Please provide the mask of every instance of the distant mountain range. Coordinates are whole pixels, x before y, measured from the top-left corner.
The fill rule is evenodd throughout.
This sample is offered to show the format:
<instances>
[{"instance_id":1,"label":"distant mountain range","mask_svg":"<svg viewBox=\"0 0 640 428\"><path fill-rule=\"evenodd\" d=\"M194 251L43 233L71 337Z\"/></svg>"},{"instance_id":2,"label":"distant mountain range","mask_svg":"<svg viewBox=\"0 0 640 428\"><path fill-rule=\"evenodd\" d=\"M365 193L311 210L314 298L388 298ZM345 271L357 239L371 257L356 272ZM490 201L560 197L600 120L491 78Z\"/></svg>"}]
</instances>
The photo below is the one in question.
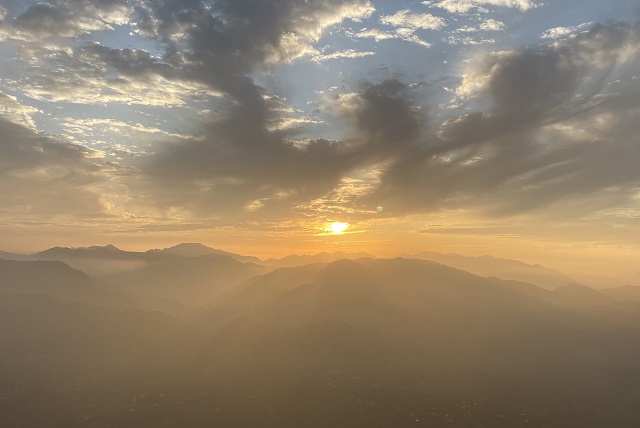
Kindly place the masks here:
<instances>
[{"instance_id":1,"label":"distant mountain range","mask_svg":"<svg viewBox=\"0 0 640 428\"><path fill-rule=\"evenodd\" d=\"M267 272L270 268L252 263L243 263L230 256L217 254L208 254L203 256L185 257L145 266L139 268L103 276L106 279L131 292L172 300L191 305L203 304L211 300L219 294L252 277Z\"/></svg>"},{"instance_id":2,"label":"distant mountain range","mask_svg":"<svg viewBox=\"0 0 640 428\"><path fill-rule=\"evenodd\" d=\"M443 264L470 272L482 276L492 276L500 278L532 283L547 289L552 290L559 286L563 286L577 281L554 270L538 265L531 265L515 260L498 258L490 256L486 256L470 257L452 253L446 254L434 252L422 252L414 255L403 255L403 257L430 260Z\"/></svg>"},{"instance_id":3,"label":"distant mountain range","mask_svg":"<svg viewBox=\"0 0 640 428\"><path fill-rule=\"evenodd\" d=\"M84 273L58 261L14 261L0 260L0 293L15 295L44 295L64 301L77 302L94 306L98 306L115 309L125 309L140 308L140 303L126 293L107 283L90 277Z\"/></svg>"},{"instance_id":4,"label":"distant mountain range","mask_svg":"<svg viewBox=\"0 0 640 428\"><path fill-rule=\"evenodd\" d=\"M264 261L264 264L275 267L293 267L316 263L327 263L344 259L351 259L349 260L368 257L372 258L373 256L367 253L362 252L354 253L343 252L339 251L333 253L323 252L312 255L291 255L278 259L271 258Z\"/></svg>"},{"instance_id":5,"label":"distant mountain range","mask_svg":"<svg viewBox=\"0 0 640 428\"><path fill-rule=\"evenodd\" d=\"M302 266L317 263L328 263L344 259L376 258L366 252L323 252L311 255L290 255L285 257L262 260L256 257L237 254L196 243L182 243L169 248L149 250L145 252L123 251L112 245L76 248L56 247L30 255L15 254L0 251L0 260L58 260L96 277L109 276L119 272L133 271L160 263L209 255L224 255L243 263L252 263L273 268ZM452 253L422 252L414 255L404 254L400 257L434 261L479 275L532 283L552 291L557 287L577 282L576 280L560 272L538 265L532 265L516 260L499 258L487 255L472 257Z\"/></svg>"},{"instance_id":6,"label":"distant mountain range","mask_svg":"<svg viewBox=\"0 0 640 428\"><path fill-rule=\"evenodd\" d=\"M301 414L322 422L318 426L329 425L335 408L311 405L313 391L329 387L344 399L351 399L350 391L360 397L375 397L376 385L391 386L421 400L414 394L439 395L474 402L481 397L501 409L489 416L489 426L526 426L525 419L533 426L621 426L604 404L584 407L585 403L606 403L614 393L625 411L640 416L632 399L639 373L640 341L640 305L621 302L583 286L569 286L553 292L526 283L481 277L433 262L403 259L363 259L280 269L255 278L221 295L212 309L195 325L204 341L195 346L199 356L189 364L203 371L193 375L199 391L221 379L234 379L258 397L267 390L296 391L296 396L310 398L299 402L292 397L282 400L282 407L298 408ZM376 404L384 417L424 414L417 405L397 408L384 400ZM450 413L455 426L467 426L461 413ZM621 371L609 378L607 364L613 360ZM182 401L185 393L178 390L169 401ZM347 407L344 414L358 414L357 409ZM620 376L629 376L635 380L622 381ZM518 401L517 413L510 405ZM362 410L367 416L374 410ZM242 372L256 377L253 381Z\"/></svg>"},{"instance_id":7,"label":"distant mountain range","mask_svg":"<svg viewBox=\"0 0 640 428\"><path fill-rule=\"evenodd\" d=\"M625 286L616 287L607 289L601 290L602 293L612 297L619 300L625 301L629 301L640 302L640 286L625 285Z\"/></svg>"},{"instance_id":8,"label":"distant mountain range","mask_svg":"<svg viewBox=\"0 0 640 428\"><path fill-rule=\"evenodd\" d=\"M144 253L124 252L112 246L76 249L54 248L33 257L60 257L103 273L99 280L60 261L0 261L0 425L21 427L64 426L120 427L159 426L373 427L446 426L627 428L640 421L640 294L636 286L597 290L570 282L549 290L526 282L481 276L434 261L411 258L381 259L324 253L267 261L273 266L241 261L198 244L185 245ZM505 259L446 257L459 263L485 262L495 270L546 279L567 279L543 268ZM290 264L326 260L298 266L275 268L276 263Z\"/></svg>"},{"instance_id":9,"label":"distant mountain range","mask_svg":"<svg viewBox=\"0 0 640 428\"><path fill-rule=\"evenodd\" d=\"M217 249L212 248L199 243L183 243L172 247L159 250L160 249L149 250L147 253L155 254L160 253L165 253L179 255L187 257L197 257L207 255L225 255L241 262L248 262L260 264L261 260L256 257L240 255Z\"/></svg>"},{"instance_id":10,"label":"distant mountain range","mask_svg":"<svg viewBox=\"0 0 640 428\"><path fill-rule=\"evenodd\" d=\"M94 276L110 275L116 272L130 271L159 263L191 257L196 257L204 255L225 255L244 263L248 262L261 263L259 258L239 255L198 244L185 243L161 250L157 249L144 252L123 251L112 245L83 247L77 248L55 247L30 255L24 255L0 252L0 259L25 261L30 260L34 261L38 260L61 261L73 267L84 271Z\"/></svg>"},{"instance_id":11,"label":"distant mountain range","mask_svg":"<svg viewBox=\"0 0 640 428\"><path fill-rule=\"evenodd\" d=\"M0 251L0 260L30 260L30 256L26 255L11 253Z\"/></svg>"}]
</instances>

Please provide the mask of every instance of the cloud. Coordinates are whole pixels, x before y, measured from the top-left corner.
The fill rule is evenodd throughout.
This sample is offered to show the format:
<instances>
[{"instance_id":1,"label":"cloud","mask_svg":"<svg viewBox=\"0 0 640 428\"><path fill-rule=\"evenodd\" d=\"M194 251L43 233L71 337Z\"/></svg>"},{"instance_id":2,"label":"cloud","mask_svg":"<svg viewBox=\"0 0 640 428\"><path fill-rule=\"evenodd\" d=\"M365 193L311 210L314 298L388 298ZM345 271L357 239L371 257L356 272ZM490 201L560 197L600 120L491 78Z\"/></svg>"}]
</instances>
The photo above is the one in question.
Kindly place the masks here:
<instances>
[{"instance_id":1,"label":"cloud","mask_svg":"<svg viewBox=\"0 0 640 428\"><path fill-rule=\"evenodd\" d=\"M387 80L377 84L365 83L361 92L342 95L341 100L341 113L351 118L359 131L360 139L372 142L378 145L389 145L395 151L401 149L402 145L406 144L416 138L421 126L420 114L414 108L409 98L409 86L397 80Z\"/></svg>"},{"instance_id":2,"label":"cloud","mask_svg":"<svg viewBox=\"0 0 640 428\"><path fill-rule=\"evenodd\" d=\"M26 94L34 99L57 102L64 101L81 104L98 104L111 103L134 104L152 106L183 106L190 100L206 97L217 97L221 94L213 90L207 85L182 74L178 66L164 62L147 51L138 49L115 49L92 43L74 49L55 45L33 44L22 46L20 50L20 58L30 65L30 71L17 83Z\"/></svg>"},{"instance_id":3,"label":"cloud","mask_svg":"<svg viewBox=\"0 0 640 428\"><path fill-rule=\"evenodd\" d=\"M28 6L27 10L2 24L2 35L27 42L20 49L20 57L34 71L15 83L23 88L26 94L36 99L57 102L64 101L89 104L111 102L157 106L184 105L192 99L214 97L224 94L245 106L252 104L259 109L259 91L247 75L257 68L280 62L288 62L305 55L321 57L313 46L326 29L345 20L358 21L370 17L376 8L367 0L328 0L309 2L290 0L277 3L221 0L213 3L197 1L167 1L161 2L141 0L133 2L122 0L57 0ZM110 30L129 23L136 34L156 40L163 53L153 55L141 49L114 49L94 43L78 43L77 38L98 31Z\"/></svg>"},{"instance_id":4,"label":"cloud","mask_svg":"<svg viewBox=\"0 0 640 428\"><path fill-rule=\"evenodd\" d=\"M361 58L375 55L375 52L362 51L358 51L351 49L346 50L334 52L330 54L324 54L316 55L312 57L312 61L317 62L323 62L329 60L335 59L350 58Z\"/></svg>"},{"instance_id":5,"label":"cloud","mask_svg":"<svg viewBox=\"0 0 640 428\"><path fill-rule=\"evenodd\" d=\"M160 136L165 138L186 139L197 139L197 136L171 133L162 130L158 128L145 126L139 123L131 124L112 119L86 119L66 118L63 125L68 130L66 131L72 134L85 136L97 130L104 132L114 132L124 137L130 136L127 133L142 134L148 134Z\"/></svg>"},{"instance_id":6,"label":"cloud","mask_svg":"<svg viewBox=\"0 0 640 428\"><path fill-rule=\"evenodd\" d=\"M446 25L443 19L426 13L421 14L412 12L413 11L407 9L398 12L392 15L382 16L380 19L381 23L395 27L408 28L415 30L419 29L430 30L436 30L441 28Z\"/></svg>"},{"instance_id":7,"label":"cloud","mask_svg":"<svg viewBox=\"0 0 640 428\"><path fill-rule=\"evenodd\" d=\"M32 115L40 111L39 110L31 106L24 105L18 102L17 98L0 92L0 117L3 117L13 123L20 125L33 131L37 131L37 127Z\"/></svg>"},{"instance_id":8,"label":"cloud","mask_svg":"<svg viewBox=\"0 0 640 428\"><path fill-rule=\"evenodd\" d=\"M114 26L128 24L132 11L125 0L102 0L98 1L82 0L59 0L46 3L39 3L31 6L24 12L16 17L13 23L14 31L13 36L20 39L33 40L39 40L52 37L73 37L97 31L113 30Z\"/></svg>"},{"instance_id":9,"label":"cloud","mask_svg":"<svg viewBox=\"0 0 640 428\"><path fill-rule=\"evenodd\" d=\"M490 43L495 43L495 39L489 39L482 37L477 37L458 34L453 34L448 35L446 39L448 44L453 45L463 44L464 45L476 45Z\"/></svg>"},{"instance_id":10,"label":"cloud","mask_svg":"<svg viewBox=\"0 0 640 428\"><path fill-rule=\"evenodd\" d=\"M395 37L413 43L429 48L431 44L423 40L415 34L417 30L436 30L446 26L445 22L442 18L434 16L430 14L423 14L415 13L410 10L406 9L391 15L382 16L379 21L383 24L395 27ZM377 40L386 36L380 32L370 32L361 33L358 37L369 37Z\"/></svg>"},{"instance_id":11,"label":"cloud","mask_svg":"<svg viewBox=\"0 0 640 428\"><path fill-rule=\"evenodd\" d=\"M506 27L504 23L500 21L498 21L494 19L487 19L480 24L480 30L487 31L501 31L505 29Z\"/></svg>"},{"instance_id":12,"label":"cloud","mask_svg":"<svg viewBox=\"0 0 640 428\"><path fill-rule=\"evenodd\" d=\"M549 29L542 33L539 37L541 39L548 39L555 40L575 36L576 32L582 31L588 28L594 24L594 22L588 22L575 26L557 27Z\"/></svg>"},{"instance_id":13,"label":"cloud","mask_svg":"<svg viewBox=\"0 0 640 428\"><path fill-rule=\"evenodd\" d=\"M135 191L151 193L157 205L166 209L180 209L199 214L257 211L265 215L327 192L357 165L365 165L381 157L391 142L381 142L360 126L356 126L357 138L338 141L324 139L296 140L296 124L318 122L313 118L285 113L280 102L267 94L249 76L254 70L271 67L275 62L289 62L302 55L311 55L319 60L365 56L372 53L347 50L325 55L319 54L313 46L326 29L345 20L361 20L370 17L375 9L369 1L325 1L303 2L291 0L276 2L220 1L204 6L198 2L145 2L143 8L136 11L140 33L159 39L166 50L159 73L178 72L183 79L202 84L224 95L221 103L211 105L218 113L194 125L197 133L206 136L202 140L167 144L159 148L159 153L139 167L143 182ZM367 109L373 100L366 97L373 89L365 87L360 108ZM382 126L390 121L381 118L375 132ZM123 75L127 69L118 69ZM115 67L116 60L108 63ZM149 65L142 69L154 69Z\"/></svg>"},{"instance_id":14,"label":"cloud","mask_svg":"<svg viewBox=\"0 0 640 428\"><path fill-rule=\"evenodd\" d=\"M457 29L449 34L446 39L447 43L453 45L461 44L466 45L476 45L488 43L495 43L495 39L486 38L480 35L475 34L481 31L501 31L506 28L505 24L500 21L492 19L487 19L481 23L478 27L466 26Z\"/></svg>"},{"instance_id":15,"label":"cloud","mask_svg":"<svg viewBox=\"0 0 640 428\"><path fill-rule=\"evenodd\" d=\"M156 207L168 217L206 219L228 215L231 222L260 217L268 219L306 215L299 207L367 215L371 207L384 206L383 216L454 210L474 210L496 217L557 212L560 216L599 215L614 206L635 208L638 198L638 90L638 24L613 24L556 28L544 32L540 45L478 54L467 66L455 91L454 104L465 107L429 114L418 106L441 102L436 97L414 101L419 91L389 71L368 75L374 83L358 83L357 76L340 77L322 110L311 111L313 100L286 100L288 87L276 96L265 89L285 65L303 59L326 63L317 69L330 70L332 59L369 57L375 53L342 47L321 49L331 28L347 21L364 22L348 37L404 41L430 47L423 34L434 34L453 44L492 43L494 33L506 29L503 22L485 17L445 35L427 32L444 29L449 23L435 15L406 10L380 16L380 28L370 27L375 7L367 0L260 1L240 0L166 0L162 1L58 0L26 7L18 16L9 6L0 27L3 37L14 39L25 73L2 81L6 92L20 96L0 95L0 114L2 197L11 212L77 213L104 214L106 202L146 212ZM74 109L117 102L115 118L66 118L58 125L70 135L68 140L43 136L36 128L37 109L20 104L25 95L38 101L68 103L58 107ZM443 0L424 3L454 13L484 12L490 6L527 11L539 4L526 0ZM148 48L118 49L88 41L92 32L114 29L130 24L135 40ZM148 123L125 117L132 104L147 106ZM174 130L163 130L162 114L176 117ZM192 108L202 113L186 125L182 120ZM434 49L433 59L453 58ZM74 137L96 150L69 143ZM449 76L446 86L454 89L458 79ZM117 39L125 28L102 39ZM126 157L126 166L109 161Z\"/></svg>"},{"instance_id":16,"label":"cloud","mask_svg":"<svg viewBox=\"0 0 640 428\"><path fill-rule=\"evenodd\" d=\"M399 38L399 35L395 33L384 31L378 29L372 28L374 29L364 29L354 34L353 33L353 37L358 38L369 38L373 39L377 42L384 40L396 39Z\"/></svg>"},{"instance_id":17,"label":"cloud","mask_svg":"<svg viewBox=\"0 0 640 428\"><path fill-rule=\"evenodd\" d=\"M637 206L640 194L640 170L633 166L640 161L640 82L632 77L640 64L640 23L595 25L590 31L554 45L486 54L468 73L459 93L465 93L487 108L444 121L435 138L426 138L422 146L406 154L406 158L395 163L382 173L380 186L363 200L364 204L384 204L386 213L402 214L443 210L468 209L495 217L536 214L557 221L607 215L608 210L621 206Z\"/></svg>"},{"instance_id":18,"label":"cloud","mask_svg":"<svg viewBox=\"0 0 640 428\"><path fill-rule=\"evenodd\" d=\"M78 216L88 218L102 215L105 209L96 186L101 182L99 167L91 162L91 154L89 150L80 146L50 139L32 129L21 114L0 115L0 197L2 204L0 215L8 215L11 220L20 215L23 219L33 217L50 220L55 216ZM0 99L0 112L7 112L7 107L16 112L16 100L3 95ZM23 107L23 111L32 111L27 107Z\"/></svg>"},{"instance_id":19,"label":"cloud","mask_svg":"<svg viewBox=\"0 0 640 428\"><path fill-rule=\"evenodd\" d=\"M494 6L510 8L515 8L524 11L537 7L536 3L530 0L433 0L429 1L423 1L422 4L443 9L451 13L466 13L475 9L481 12L486 12L486 6Z\"/></svg>"},{"instance_id":20,"label":"cloud","mask_svg":"<svg viewBox=\"0 0 640 428\"><path fill-rule=\"evenodd\" d=\"M353 125L352 137L341 141L332 141L320 139L308 140L299 144L288 138L288 132L252 126L251 122L239 124L233 118L210 125L206 140L174 145L158 156L142 170L148 177L148 185L156 201L163 207L182 207L198 215L209 214L260 212L264 216L282 215L295 206L323 196L332 190L347 176L357 168L364 168L400 154L415 138L420 127L420 117L407 99L410 89L399 81L392 80L373 84L364 84L360 91L341 96L335 100L335 113L347 118Z\"/></svg>"}]
</instances>

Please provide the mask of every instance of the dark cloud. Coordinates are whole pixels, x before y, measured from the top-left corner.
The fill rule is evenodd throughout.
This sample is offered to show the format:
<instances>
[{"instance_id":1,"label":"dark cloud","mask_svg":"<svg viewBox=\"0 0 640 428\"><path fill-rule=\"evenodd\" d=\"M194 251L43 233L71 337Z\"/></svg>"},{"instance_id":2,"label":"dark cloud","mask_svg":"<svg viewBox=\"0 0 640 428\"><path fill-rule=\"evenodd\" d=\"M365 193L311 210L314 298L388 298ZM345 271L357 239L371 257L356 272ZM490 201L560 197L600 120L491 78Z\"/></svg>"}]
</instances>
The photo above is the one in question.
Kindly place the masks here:
<instances>
[{"instance_id":1,"label":"dark cloud","mask_svg":"<svg viewBox=\"0 0 640 428\"><path fill-rule=\"evenodd\" d=\"M227 110L212 122L200 124L201 134L207 135L205 140L179 144L168 148L143 167L155 199L160 206L181 206L200 212L239 211L257 201L266 209L285 200L307 200L330 190L342 176L369 156L364 146L369 144L358 141L329 141L321 139L305 142L302 147L289 142L290 131L275 131L269 126L278 119L274 103L249 76L255 70L282 61L287 61L314 51L311 45L327 27L347 19L358 19L371 13L373 8L367 0L320 0L316 1L286 0L271 2L244 0L206 2L190 1L138 2L135 7L138 31L142 35L159 40L164 48L164 72L174 72L174 78L199 83L226 96ZM108 52L102 48L94 47L101 50L100 58L124 75L131 76L131 64L140 64L123 57L124 52ZM146 70L160 66L145 61L135 71Z\"/></svg>"},{"instance_id":2,"label":"dark cloud","mask_svg":"<svg viewBox=\"0 0 640 428\"><path fill-rule=\"evenodd\" d=\"M92 163L87 149L77 145L61 142L55 142L26 127L0 117L0 199L2 203L1 211L8 214L26 216L34 215L39 218L50 218L60 215L73 215L86 218L102 214L105 208L100 201L96 185L102 181L98 167Z\"/></svg>"},{"instance_id":3,"label":"dark cloud","mask_svg":"<svg viewBox=\"0 0 640 428\"><path fill-rule=\"evenodd\" d=\"M57 0L30 5L27 10L16 17L13 23L16 28L31 37L39 38L52 37L71 37L84 34L88 34L93 31L113 29L112 25L121 25L127 22L131 11L126 0Z\"/></svg>"},{"instance_id":4,"label":"dark cloud","mask_svg":"<svg viewBox=\"0 0 640 428\"><path fill-rule=\"evenodd\" d=\"M561 216L592 212L632 202L640 185L638 137L640 129L639 24L601 24L565 40L508 51L486 53L483 59L474 63L458 88L456 101L480 107L436 125L418 106L429 102L411 99L418 91L396 79L363 84L332 99L334 107L324 109L352 126L342 141L320 138L304 141L296 129L277 125L297 118L283 115L288 103L263 89L251 77L259 71L268 74L276 64L319 53L315 46L324 30L345 20L369 17L374 8L367 0L214 0L121 1L117 0L59 0L32 5L5 23L27 35L19 58L32 67L19 82L23 94L41 100L70 102L186 106L194 99L207 103L205 118L193 122L193 133L203 138L168 141L129 172L136 177L126 183L132 195L144 195L144 202L164 208L179 208L206 215L250 213L276 214L335 192L345 176L375 167L381 171L380 182L368 181L373 191L349 197L349 203L363 207L384 206L384 215L422 213L445 208L479 210L501 217L554 207ZM118 49L80 40L43 44L41 39L75 37L131 21L133 30L156 43L154 53L139 49ZM66 168L68 182L96 179L91 164L78 146L45 144L47 156ZM42 138L25 126L21 132L32 132L26 141ZM72 164L66 164L60 151L69 150ZM50 183L66 183L56 177Z\"/></svg>"},{"instance_id":5,"label":"dark cloud","mask_svg":"<svg viewBox=\"0 0 640 428\"><path fill-rule=\"evenodd\" d=\"M416 108L409 100L409 88L403 83L397 80L387 80L377 84L365 83L362 92L358 94L359 102L353 114L356 124L366 139L373 141L377 145L391 145L395 149L399 149L399 145L407 144L417 137L421 129L421 117Z\"/></svg>"},{"instance_id":6,"label":"dark cloud","mask_svg":"<svg viewBox=\"0 0 640 428\"><path fill-rule=\"evenodd\" d=\"M333 189L342 178L357 168L363 168L394 158L407 149L417 136L420 129L420 115L407 100L409 88L399 81L384 81L378 84L364 84L361 92L350 94L347 100L340 98L338 110L350 117L354 125L354 137L348 140L334 141L319 139L296 144L288 140L286 131L269 131L264 123L261 127L241 121L236 115L212 125L206 134L210 136L206 140L180 144L159 155L145 170L150 175L160 204L189 206L199 212L240 211L253 201L261 201L265 209L274 206L278 209L288 208L295 203L306 202L323 195Z\"/></svg>"},{"instance_id":7,"label":"dark cloud","mask_svg":"<svg viewBox=\"0 0 640 428\"><path fill-rule=\"evenodd\" d=\"M585 216L600 210L631 203L640 189L640 169L634 167L640 160L640 81L632 75L640 65L640 57L637 47L640 42L640 24L598 25L588 32L550 46L490 54L470 76L478 81L462 83L480 86L477 97L490 101L492 106L485 110L448 120L442 125L437 139L430 140L422 150L395 164L383 174L381 186L369 200L384 203L387 211L395 214L461 208L485 211L492 215L505 216L536 211L552 206L559 217Z\"/></svg>"}]
</instances>

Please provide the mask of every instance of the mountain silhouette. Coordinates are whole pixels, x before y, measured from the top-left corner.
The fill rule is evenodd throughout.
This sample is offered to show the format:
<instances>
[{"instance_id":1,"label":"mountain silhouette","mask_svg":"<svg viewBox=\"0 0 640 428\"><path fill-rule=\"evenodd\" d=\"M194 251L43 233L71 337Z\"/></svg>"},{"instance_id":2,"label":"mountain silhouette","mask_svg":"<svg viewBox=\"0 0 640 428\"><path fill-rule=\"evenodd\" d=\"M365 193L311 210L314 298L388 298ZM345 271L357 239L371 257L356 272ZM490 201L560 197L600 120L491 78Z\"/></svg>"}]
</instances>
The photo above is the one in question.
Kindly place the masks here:
<instances>
[{"instance_id":1,"label":"mountain silhouette","mask_svg":"<svg viewBox=\"0 0 640 428\"><path fill-rule=\"evenodd\" d=\"M0 302L0 414L5 425L26 427L49 426L136 427L141 426L392 427L604 427L623 428L635 426L640 417L637 397L640 392L640 305L575 283L548 290L529 283L477 275L429 260L357 258L274 269L238 261L225 255L175 256L170 259L109 275L121 291L135 297L145 307L160 298L182 301L190 315L181 321L158 310L112 310L81 302L69 302L43 295L4 293ZM67 273L69 282L92 279L58 262L50 265Z\"/></svg>"},{"instance_id":2,"label":"mountain silhouette","mask_svg":"<svg viewBox=\"0 0 640 428\"><path fill-rule=\"evenodd\" d=\"M211 254L202 256L181 258L139 268L106 276L113 283L138 295L144 295L173 300L190 305L198 305L208 302L218 295L238 284L256 275L266 272L269 268L251 263L242 263L229 256Z\"/></svg>"},{"instance_id":3,"label":"mountain silhouette","mask_svg":"<svg viewBox=\"0 0 640 428\"><path fill-rule=\"evenodd\" d=\"M622 301L640 302L640 286L627 285L623 286L600 290L600 292L606 295Z\"/></svg>"},{"instance_id":4,"label":"mountain silhouette","mask_svg":"<svg viewBox=\"0 0 640 428\"><path fill-rule=\"evenodd\" d=\"M271 258L264 261L264 264L276 267L289 267L302 266L317 263L327 263L344 259L356 259L368 257L374 257L369 254L364 252L354 253L342 252L338 251L333 253L323 252L312 255L291 255L278 259Z\"/></svg>"},{"instance_id":5,"label":"mountain silhouette","mask_svg":"<svg viewBox=\"0 0 640 428\"><path fill-rule=\"evenodd\" d=\"M0 252L0 260L10 260L21 261L30 260L30 256L26 255L12 253L1 251Z\"/></svg>"},{"instance_id":6,"label":"mountain silhouette","mask_svg":"<svg viewBox=\"0 0 640 428\"><path fill-rule=\"evenodd\" d=\"M593 314L589 308L592 302L571 288L554 292L525 283L482 277L428 261L397 259L361 259L277 270L251 280L219 297L215 308L200 320L200 331L211 333L192 365L203 368L213 377L245 372L266 376L285 391L305 378L318 389L327 382L339 385L352 385L351 379L366 379L370 383L428 395L441 394L468 400L483 396L507 414L514 405L524 414L541 418L534 426L551 426L549 416L561 421L558 426L626 426L607 414L606 403L614 396L628 412L633 412L633 382L639 380L637 359L640 355L640 311L632 312L622 305L605 305ZM612 374L608 364L614 361L619 370ZM251 388L267 388L257 381ZM561 415L569 408L576 409L565 416Z\"/></svg>"},{"instance_id":7,"label":"mountain silhouette","mask_svg":"<svg viewBox=\"0 0 640 428\"><path fill-rule=\"evenodd\" d=\"M197 257L207 255L225 255L241 262L248 262L260 264L261 260L257 257L245 256L209 247L199 243L182 243L175 246L167 248L161 250L157 249L148 251L148 253L163 253L174 254L189 257Z\"/></svg>"},{"instance_id":8,"label":"mountain silhouette","mask_svg":"<svg viewBox=\"0 0 640 428\"><path fill-rule=\"evenodd\" d=\"M13 294L33 294L49 296L64 301L79 302L95 306L118 309L128 309L140 307L140 303L133 298L103 281L97 280L78 270L72 268L62 262L54 261L10 261L0 260L0 293Z\"/></svg>"},{"instance_id":9,"label":"mountain silhouette","mask_svg":"<svg viewBox=\"0 0 640 428\"><path fill-rule=\"evenodd\" d=\"M116 272L126 271L167 261L182 258L182 256L166 253L150 253L123 251L112 245L105 246L96 246L80 248L54 247L35 254L29 257L33 260L61 261L74 268L81 270L94 277L98 277Z\"/></svg>"},{"instance_id":10,"label":"mountain silhouette","mask_svg":"<svg viewBox=\"0 0 640 428\"><path fill-rule=\"evenodd\" d=\"M406 258L415 258L433 261L470 272L482 276L494 276L502 279L513 280L531 283L547 289L552 290L560 286L576 282L571 278L557 271L538 265L530 265L517 260L498 258L491 256L482 256L472 257L451 253L446 254L426 251L412 256L406 255L402 256Z\"/></svg>"}]
</instances>

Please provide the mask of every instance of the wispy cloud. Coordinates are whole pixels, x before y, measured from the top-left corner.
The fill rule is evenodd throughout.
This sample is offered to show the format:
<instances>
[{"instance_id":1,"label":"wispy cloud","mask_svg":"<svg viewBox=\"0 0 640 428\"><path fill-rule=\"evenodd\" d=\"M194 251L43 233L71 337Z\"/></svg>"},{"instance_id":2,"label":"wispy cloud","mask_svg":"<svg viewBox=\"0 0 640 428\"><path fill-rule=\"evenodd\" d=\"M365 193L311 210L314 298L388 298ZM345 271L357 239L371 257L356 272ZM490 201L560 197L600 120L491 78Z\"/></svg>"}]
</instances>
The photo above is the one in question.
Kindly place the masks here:
<instances>
[{"instance_id":1,"label":"wispy cloud","mask_svg":"<svg viewBox=\"0 0 640 428\"><path fill-rule=\"evenodd\" d=\"M321 54L312 56L312 61L317 62L323 62L329 60L335 59L356 58L361 58L375 55L375 52L363 51L357 51L353 49L346 49L348 50L339 51L328 54Z\"/></svg>"},{"instance_id":2,"label":"wispy cloud","mask_svg":"<svg viewBox=\"0 0 640 428\"><path fill-rule=\"evenodd\" d=\"M426 13L415 13L407 9L398 12L392 15L387 15L380 18L381 23L392 26L402 28L407 28L415 30L419 29L430 30L436 30L445 26L445 22L442 18Z\"/></svg>"},{"instance_id":3,"label":"wispy cloud","mask_svg":"<svg viewBox=\"0 0 640 428\"><path fill-rule=\"evenodd\" d=\"M395 27L394 32L396 37L391 37L389 33L385 33L373 31L359 33L358 37L365 38L363 37L373 38L377 40L393 38L397 38L426 47L430 47L432 43L422 40L416 33L417 30L436 30L440 29L446 25L444 19L427 13L416 13L410 10L406 9L391 15L381 16L380 21L382 24Z\"/></svg>"},{"instance_id":4,"label":"wispy cloud","mask_svg":"<svg viewBox=\"0 0 640 428\"><path fill-rule=\"evenodd\" d=\"M557 27L549 29L542 33L539 37L541 39L548 39L555 40L573 36L575 36L579 31L584 31L595 24L592 22L588 22L575 26Z\"/></svg>"},{"instance_id":5,"label":"wispy cloud","mask_svg":"<svg viewBox=\"0 0 640 428\"><path fill-rule=\"evenodd\" d=\"M423 1L422 4L443 9L451 13L467 13L473 10L477 10L481 12L487 12L486 6L492 6L510 8L515 8L524 11L537 7L537 3L530 0L432 0L428 1Z\"/></svg>"}]
</instances>

